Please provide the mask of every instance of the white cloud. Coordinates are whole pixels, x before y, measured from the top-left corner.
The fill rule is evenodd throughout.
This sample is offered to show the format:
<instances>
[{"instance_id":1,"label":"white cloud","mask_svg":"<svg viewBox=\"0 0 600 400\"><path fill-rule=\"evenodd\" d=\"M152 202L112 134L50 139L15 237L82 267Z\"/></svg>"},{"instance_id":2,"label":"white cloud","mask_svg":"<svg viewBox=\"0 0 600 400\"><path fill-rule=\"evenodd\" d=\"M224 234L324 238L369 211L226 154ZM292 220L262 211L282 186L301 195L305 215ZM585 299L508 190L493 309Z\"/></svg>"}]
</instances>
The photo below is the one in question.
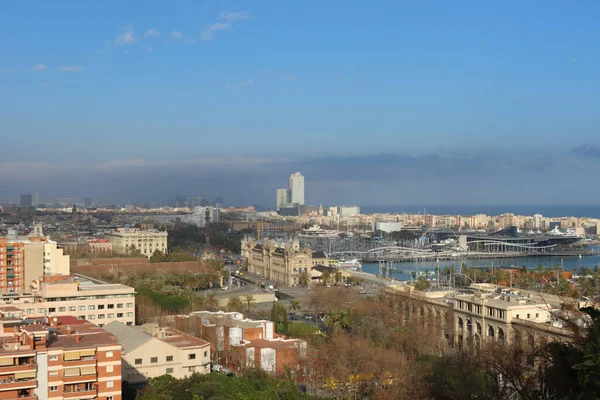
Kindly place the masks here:
<instances>
[{"instance_id":1,"label":"white cloud","mask_svg":"<svg viewBox=\"0 0 600 400\"><path fill-rule=\"evenodd\" d=\"M124 50L123 54L126 56L130 56L131 53L127 50Z\"/></svg>"},{"instance_id":2,"label":"white cloud","mask_svg":"<svg viewBox=\"0 0 600 400\"><path fill-rule=\"evenodd\" d=\"M255 83L254 82L253 80L246 80L248 81L241 82L239 85L243 87L246 87L251 86Z\"/></svg>"},{"instance_id":3,"label":"white cloud","mask_svg":"<svg viewBox=\"0 0 600 400\"><path fill-rule=\"evenodd\" d=\"M83 67L79 66L61 66L57 68L58 71L65 72L81 72L83 69Z\"/></svg>"},{"instance_id":4,"label":"white cloud","mask_svg":"<svg viewBox=\"0 0 600 400\"><path fill-rule=\"evenodd\" d=\"M230 89L232 88L230 84L226 84L225 87L225 88L229 90Z\"/></svg>"},{"instance_id":5,"label":"white cloud","mask_svg":"<svg viewBox=\"0 0 600 400\"><path fill-rule=\"evenodd\" d=\"M182 33L177 31L173 31L172 33L171 31L170 37L173 39L181 39L183 38L183 34Z\"/></svg>"},{"instance_id":6,"label":"white cloud","mask_svg":"<svg viewBox=\"0 0 600 400\"><path fill-rule=\"evenodd\" d=\"M149 29L145 32L144 37L155 37L160 36L160 32L157 30L153 28L152 28L150 29Z\"/></svg>"},{"instance_id":7,"label":"white cloud","mask_svg":"<svg viewBox=\"0 0 600 400\"><path fill-rule=\"evenodd\" d=\"M133 26L129 25L123 28L123 33L117 36L115 40L115 45L119 46L124 45L130 45L136 43L137 40L134 35Z\"/></svg>"},{"instance_id":8,"label":"white cloud","mask_svg":"<svg viewBox=\"0 0 600 400\"><path fill-rule=\"evenodd\" d=\"M296 80L296 76L287 76L286 79L287 80L291 81Z\"/></svg>"},{"instance_id":9,"label":"white cloud","mask_svg":"<svg viewBox=\"0 0 600 400\"><path fill-rule=\"evenodd\" d=\"M147 52L152 53L154 51L152 47L146 46L145 49Z\"/></svg>"},{"instance_id":10,"label":"white cloud","mask_svg":"<svg viewBox=\"0 0 600 400\"><path fill-rule=\"evenodd\" d=\"M47 69L47 66L43 64L35 64L37 65L33 66L31 70L34 71L42 71Z\"/></svg>"},{"instance_id":11,"label":"white cloud","mask_svg":"<svg viewBox=\"0 0 600 400\"><path fill-rule=\"evenodd\" d=\"M245 20L250 19L254 17L246 13L231 13L221 12L220 16L218 21L210 26L202 33L201 38L206 41L212 40L215 32L222 31L230 30L234 21Z\"/></svg>"}]
</instances>

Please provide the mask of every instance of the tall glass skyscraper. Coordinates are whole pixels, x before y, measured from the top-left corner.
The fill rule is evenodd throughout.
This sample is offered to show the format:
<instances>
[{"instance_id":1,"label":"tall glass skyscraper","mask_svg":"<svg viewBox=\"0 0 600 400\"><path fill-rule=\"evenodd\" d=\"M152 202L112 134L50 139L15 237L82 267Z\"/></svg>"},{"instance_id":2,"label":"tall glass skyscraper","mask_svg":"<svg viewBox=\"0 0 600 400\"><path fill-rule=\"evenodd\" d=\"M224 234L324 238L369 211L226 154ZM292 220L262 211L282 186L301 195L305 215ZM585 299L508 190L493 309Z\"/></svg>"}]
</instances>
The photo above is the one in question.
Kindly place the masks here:
<instances>
[{"instance_id":1,"label":"tall glass skyscraper","mask_svg":"<svg viewBox=\"0 0 600 400\"><path fill-rule=\"evenodd\" d=\"M289 178L289 189L291 192L291 203L295 203L300 205L304 205L304 177L301 173L297 172L298 173L291 174Z\"/></svg>"}]
</instances>

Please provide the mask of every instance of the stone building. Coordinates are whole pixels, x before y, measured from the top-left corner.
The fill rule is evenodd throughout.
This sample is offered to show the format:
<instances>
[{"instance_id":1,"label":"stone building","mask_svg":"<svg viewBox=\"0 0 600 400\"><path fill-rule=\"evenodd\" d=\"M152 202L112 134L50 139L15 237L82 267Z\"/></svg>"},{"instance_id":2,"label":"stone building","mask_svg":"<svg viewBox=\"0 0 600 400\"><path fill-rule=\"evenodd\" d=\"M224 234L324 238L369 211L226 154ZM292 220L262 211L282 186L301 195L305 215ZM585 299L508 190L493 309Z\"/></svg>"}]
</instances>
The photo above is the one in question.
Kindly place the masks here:
<instances>
[{"instance_id":1,"label":"stone building","mask_svg":"<svg viewBox=\"0 0 600 400\"><path fill-rule=\"evenodd\" d=\"M113 250L120 253L127 254L131 248L135 248L147 257L151 257L154 251L158 250L165 254L167 253L167 241L168 235L166 231L150 230L144 230L132 228L118 228L104 235L111 245Z\"/></svg>"},{"instance_id":2,"label":"stone building","mask_svg":"<svg viewBox=\"0 0 600 400\"><path fill-rule=\"evenodd\" d=\"M242 242L242 248L241 252L248 272L261 275L267 279L278 282L282 285L289 286L296 286L300 284L300 277L302 273L306 273L309 283L310 280L312 268L318 265L328 265L328 260L323 252L314 252L309 248L300 249L299 241L295 240L283 246L276 243L270 240L266 240L262 243L257 243L252 240Z\"/></svg>"}]
</instances>

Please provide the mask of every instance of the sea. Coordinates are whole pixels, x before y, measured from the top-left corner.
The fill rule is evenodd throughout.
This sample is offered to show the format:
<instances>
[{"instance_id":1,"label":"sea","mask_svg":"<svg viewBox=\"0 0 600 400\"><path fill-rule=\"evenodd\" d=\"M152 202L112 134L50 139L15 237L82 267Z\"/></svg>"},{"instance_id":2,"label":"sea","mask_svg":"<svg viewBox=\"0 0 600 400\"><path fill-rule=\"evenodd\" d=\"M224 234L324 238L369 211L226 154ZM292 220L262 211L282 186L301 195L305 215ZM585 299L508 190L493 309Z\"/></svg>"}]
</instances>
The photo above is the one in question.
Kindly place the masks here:
<instances>
[{"instance_id":1,"label":"sea","mask_svg":"<svg viewBox=\"0 0 600 400\"><path fill-rule=\"evenodd\" d=\"M424 213L438 215L466 215L485 214L491 216L496 216L505 213L512 213L516 215L523 215L532 216L535 214L540 214L546 217L554 218L561 217L577 217L600 218L600 205L430 205L425 204L421 205L366 206L361 206L361 214L389 213L395 214L407 213L411 214Z\"/></svg>"},{"instance_id":2,"label":"sea","mask_svg":"<svg viewBox=\"0 0 600 400\"><path fill-rule=\"evenodd\" d=\"M455 260L435 260L421 261L401 262L391 263L392 269L400 272L391 273L395 279L402 280L409 280L411 275L415 276L425 272L425 270L434 271L438 266L442 270L446 267L454 266L457 270L463 262L469 267L491 268L493 262L494 268L499 267L511 267L520 268L525 265L528 269L536 269L540 264L549 267L562 265L564 269L574 271L584 267L592 268L597 265L600 266L600 246L590 246L589 249L593 249L596 253L595 255L586 256L554 257L545 256L535 257L523 257L491 259ZM365 263L362 268L363 272L375 274L379 273L379 263Z\"/></svg>"}]
</instances>

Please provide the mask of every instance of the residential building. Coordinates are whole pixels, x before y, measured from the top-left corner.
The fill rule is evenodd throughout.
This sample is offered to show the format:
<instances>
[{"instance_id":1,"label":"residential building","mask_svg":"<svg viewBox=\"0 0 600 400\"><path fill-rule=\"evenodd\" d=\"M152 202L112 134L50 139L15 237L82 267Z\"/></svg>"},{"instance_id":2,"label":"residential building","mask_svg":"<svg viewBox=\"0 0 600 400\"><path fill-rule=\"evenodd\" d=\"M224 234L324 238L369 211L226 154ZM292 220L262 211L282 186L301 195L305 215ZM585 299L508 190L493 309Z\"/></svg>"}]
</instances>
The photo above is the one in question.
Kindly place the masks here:
<instances>
[{"instance_id":1,"label":"residential building","mask_svg":"<svg viewBox=\"0 0 600 400\"><path fill-rule=\"evenodd\" d=\"M122 379L134 387L140 388L144 386L149 378L168 374L178 379L187 377L194 373L209 373L211 360L210 343L202 339L190 336L171 328L161 328L156 324L151 324L135 327L125 325L114 320L103 328L113 334L123 346L122 363Z\"/></svg>"},{"instance_id":2,"label":"residential building","mask_svg":"<svg viewBox=\"0 0 600 400\"><path fill-rule=\"evenodd\" d=\"M118 321L128 325L135 325L135 292L133 288L119 284L111 284L79 275L71 276L45 276L34 279L29 292L15 293L0 295L0 306L13 306L21 310L27 318L41 318L49 316L70 316L93 323L101 327L113 321Z\"/></svg>"},{"instance_id":3,"label":"residential building","mask_svg":"<svg viewBox=\"0 0 600 400\"><path fill-rule=\"evenodd\" d=\"M321 265L328 265L328 260L323 252L314 252L309 248L300 249L299 241L295 240L283 246L276 243L270 240L266 240L262 243L257 243L251 240L243 240L241 248L242 257L244 258L247 270L251 273L259 274L267 279L275 281L282 285L291 286L297 286L300 282L300 274L306 273L310 281L311 270L314 266Z\"/></svg>"},{"instance_id":4,"label":"residential building","mask_svg":"<svg viewBox=\"0 0 600 400\"><path fill-rule=\"evenodd\" d=\"M338 211L337 209L338 216L339 215L343 217L360 215L360 207L358 206L339 206L337 207Z\"/></svg>"},{"instance_id":5,"label":"residential building","mask_svg":"<svg viewBox=\"0 0 600 400\"><path fill-rule=\"evenodd\" d=\"M303 205L305 201L304 180L304 176L300 172L296 172L298 173L291 174L289 178L290 201L290 203L294 203L296 204Z\"/></svg>"},{"instance_id":6,"label":"residential building","mask_svg":"<svg viewBox=\"0 0 600 400\"><path fill-rule=\"evenodd\" d=\"M33 196L30 194L21 194L20 197L20 205L23 206L27 206L29 207L33 205Z\"/></svg>"},{"instance_id":7,"label":"residential building","mask_svg":"<svg viewBox=\"0 0 600 400\"><path fill-rule=\"evenodd\" d=\"M270 321L246 319L242 313L217 311L219 312L200 311L185 315L175 316L175 325L179 329L200 337L210 342L213 356L213 362L228 367L237 372L250 368L258 368L279 375L283 374L287 370L297 370L301 359L305 357L307 346L305 341L297 339L286 339L278 338L274 328L274 323Z\"/></svg>"},{"instance_id":8,"label":"residential building","mask_svg":"<svg viewBox=\"0 0 600 400\"><path fill-rule=\"evenodd\" d=\"M24 266L25 248L24 243L12 241L8 241L4 238L0 238L0 293L17 292L24 290L25 285L24 272Z\"/></svg>"},{"instance_id":9,"label":"residential building","mask_svg":"<svg viewBox=\"0 0 600 400\"><path fill-rule=\"evenodd\" d=\"M133 248L137 249L144 255L149 257L157 250L167 254L167 239L168 235L166 231L150 230L143 230L135 228L119 228L104 234L104 236L111 244L114 251L125 254L129 252Z\"/></svg>"},{"instance_id":10,"label":"residential building","mask_svg":"<svg viewBox=\"0 0 600 400\"><path fill-rule=\"evenodd\" d=\"M0 341L3 345L0 349L0 398L5 399L82 399L121 400L121 347L116 338L100 328L86 321L68 317L57 317L38 321L22 320L13 317L0 319Z\"/></svg>"},{"instance_id":11,"label":"residential building","mask_svg":"<svg viewBox=\"0 0 600 400\"><path fill-rule=\"evenodd\" d=\"M401 231L403 225L399 222L383 221L374 221L372 225L373 225L373 231L377 232L378 231L389 233L393 232L397 232Z\"/></svg>"}]
</instances>

